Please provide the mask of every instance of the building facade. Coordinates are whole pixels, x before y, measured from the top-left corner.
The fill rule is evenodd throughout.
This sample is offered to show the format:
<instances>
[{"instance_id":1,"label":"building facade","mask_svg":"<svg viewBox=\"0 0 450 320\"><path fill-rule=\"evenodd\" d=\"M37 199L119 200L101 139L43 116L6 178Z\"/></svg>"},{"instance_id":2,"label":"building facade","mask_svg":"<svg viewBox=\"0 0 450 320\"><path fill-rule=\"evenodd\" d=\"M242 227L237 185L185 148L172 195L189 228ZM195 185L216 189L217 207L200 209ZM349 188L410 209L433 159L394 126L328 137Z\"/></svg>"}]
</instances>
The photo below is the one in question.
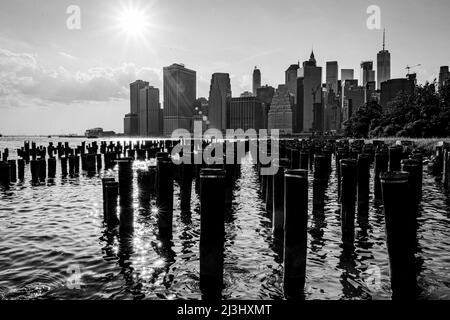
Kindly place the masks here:
<instances>
[{"instance_id":1,"label":"building facade","mask_svg":"<svg viewBox=\"0 0 450 320\"><path fill-rule=\"evenodd\" d=\"M391 74L391 57L390 53L385 47L385 31L383 31L383 47L381 51L377 54L377 87L376 87L379 91L381 88L381 83L390 80Z\"/></svg>"},{"instance_id":2,"label":"building facade","mask_svg":"<svg viewBox=\"0 0 450 320\"><path fill-rule=\"evenodd\" d=\"M194 105L196 98L196 72L186 68L181 64L172 64L171 66L163 68L164 105L164 135L170 136L175 129L183 129L190 130L194 113Z\"/></svg>"},{"instance_id":3,"label":"building facade","mask_svg":"<svg viewBox=\"0 0 450 320\"><path fill-rule=\"evenodd\" d=\"M227 109L227 129L241 129L245 131L249 129L254 129L257 131L264 128L263 117L263 108L262 104L257 97L252 96L250 97L246 97L232 98L229 105Z\"/></svg>"},{"instance_id":4,"label":"building facade","mask_svg":"<svg viewBox=\"0 0 450 320\"><path fill-rule=\"evenodd\" d=\"M210 128L214 128L222 131L226 130L226 110L228 105L231 98L231 87L229 74L225 73L216 73L212 75L210 87L209 96L208 119L210 124L209 125Z\"/></svg>"},{"instance_id":5,"label":"building facade","mask_svg":"<svg viewBox=\"0 0 450 320\"><path fill-rule=\"evenodd\" d=\"M347 80L353 80L354 78L354 69L341 69L341 83L342 83Z\"/></svg>"},{"instance_id":6,"label":"building facade","mask_svg":"<svg viewBox=\"0 0 450 320\"><path fill-rule=\"evenodd\" d=\"M140 100L139 107L140 105L139 118L139 135L143 137L154 136L160 136L162 133L159 122L161 110L160 105L160 94L159 89L151 86L140 89Z\"/></svg>"},{"instance_id":7,"label":"building facade","mask_svg":"<svg viewBox=\"0 0 450 320\"><path fill-rule=\"evenodd\" d=\"M400 78L398 79L392 79L381 83L381 89L380 104L383 109L388 108L390 102L392 102L400 93L411 94L414 92L414 81L410 79L404 78Z\"/></svg>"},{"instance_id":8,"label":"building facade","mask_svg":"<svg viewBox=\"0 0 450 320\"><path fill-rule=\"evenodd\" d=\"M278 129L280 132L280 134L293 134L293 119L294 97L292 93L290 93L286 85L280 85L274 94L268 115L268 129Z\"/></svg>"},{"instance_id":9,"label":"building facade","mask_svg":"<svg viewBox=\"0 0 450 320\"><path fill-rule=\"evenodd\" d=\"M252 92L255 97L257 94L257 89L261 87L261 72L255 65L255 68L253 72L252 83Z\"/></svg>"},{"instance_id":10,"label":"building facade","mask_svg":"<svg viewBox=\"0 0 450 320\"><path fill-rule=\"evenodd\" d=\"M442 66L440 67L439 80L439 89L440 89L448 83L450 79L450 75L449 68L448 66Z\"/></svg>"},{"instance_id":11,"label":"building facade","mask_svg":"<svg viewBox=\"0 0 450 320\"><path fill-rule=\"evenodd\" d=\"M363 87L369 82L375 81L375 72L373 69L373 61L365 61L361 63L361 84Z\"/></svg>"},{"instance_id":12,"label":"building facade","mask_svg":"<svg viewBox=\"0 0 450 320\"><path fill-rule=\"evenodd\" d=\"M313 52L312 52L309 60L304 62L302 70L303 78L303 123L302 132L312 132L314 123L314 113L316 108L318 104L322 104L322 67L317 67L315 58Z\"/></svg>"}]
</instances>

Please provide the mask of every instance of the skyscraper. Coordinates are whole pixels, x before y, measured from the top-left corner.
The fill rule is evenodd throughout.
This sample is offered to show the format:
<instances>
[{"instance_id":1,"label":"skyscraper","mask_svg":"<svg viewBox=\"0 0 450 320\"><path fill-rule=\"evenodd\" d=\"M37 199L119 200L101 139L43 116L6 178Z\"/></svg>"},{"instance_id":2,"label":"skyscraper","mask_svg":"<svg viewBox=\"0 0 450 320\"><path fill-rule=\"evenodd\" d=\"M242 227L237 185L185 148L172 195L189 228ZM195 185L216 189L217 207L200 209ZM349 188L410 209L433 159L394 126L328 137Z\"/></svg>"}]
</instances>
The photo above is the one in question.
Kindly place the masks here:
<instances>
[{"instance_id":1,"label":"skyscraper","mask_svg":"<svg viewBox=\"0 0 450 320\"><path fill-rule=\"evenodd\" d=\"M210 128L214 128L222 131L226 129L226 113L227 105L231 98L231 90L230 79L229 74L225 73L213 73L210 87L209 98L208 119L210 123Z\"/></svg>"},{"instance_id":2,"label":"skyscraper","mask_svg":"<svg viewBox=\"0 0 450 320\"><path fill-rule=\"evenodd\" d=\"M352 69L341 69L341 84L343 85L346 80L353 80L354 78L354 70Z\"/></svg>"},{"instance_id":3,"label":"skyscraper","mask_svg":"<svg viewBox=\"0 0 450 320\"><path fill-rule=\"evenodd\" d=\"M326 63L326 81L323 99L324 103L324 128L326 131L330 130L330 125L332 116L332 109L335 103L334 100L337 95L338 90L338 83L339 81L338 76L339 70L337 61L330 61ZM333 99L329 99L329 95L333 97ZM333 112L335 111L333 108Z\"/></svg>"},{"instance_id":4,"label":"skyscraper","mask_svg":"<svg viewBox=\"0 0 450 320\"><path fill-rule=\"evenodd\" d=\"M331 88L336 93L338 90L338 62L336 61L328 61L330 62L326 62L326 88L329 92Z\"/></svg>"},{"instance_id":5,"label":"skyscraper","mask_svg":"<svg viewBox=\"0 0 450 320\"><path fill-rule=\"evenodd\" d=\"M288 90L286 85L280 85L274 94L268 115L268 129L278 129L283 134L289 134L293 133L293 114L292 110L294 103L294 96Z\"/></svg>"},{"instance_id":6,"label":"skyscraper","mask_svg":"<svg viewBox=\"0 0 450 320\"><path fill-rule=\"evenodd\" d=\"M143 137L150 136L158 136L161 134L161 130L159 122L160 114L160 96L159 89L151 86L140 89L140 101L139 105L140 109L139 114L139 128L140 132L139 135Z\"/></svg>"},{"instance_id":7,"label":"skyscraper","mask_svg":"<svg viewBox=\"0 0 450 320\"><path fill-rule=\"evenodd\" d=\"M365 87L364 86L368 83L367 82L375 81L375 72L373 69L373 61L363 61L365 62L361 62L361 86Z\"/></svg>"},{"instance_id":8,"label":"skyscraper","mask_svg":"<svg viewBox=\"0 0 450 320\"><path fill-rule=\"evenodd\" d=\"M186 68L181 64L172 64L171 66L163 68L164 105L164 135L171 135L175 129L183 129L190 130L192 118L194 113L194 105L196 98L196 72Z\"/></svg>"},{"instance_id":9,"label":"skyscraper","mask_svg":"<svg viewBox=\"0 0 450 320\"><path fill-rule=\"evenodd\" d=\"M139 135L140 131L139 128L140 120L139 122L140 102L140 89L147 87L150 83L140 80L138 80L130 84L130 113L125 116L124 123L124 131L125 135L130 136L134 136Z\"/></svg>"},{"instance_id":10,"label":"skyscraper","mask_svg":"<svg viewBox=\"0 0 450 320\"><path fill-rule=\"evenodd\" d=\"M390 63L391 65L391 56L389 51L385 49L385 31L383 31L383 48L377 55L377 88L381 90L381 83L386 81L390 79L391 68Z\"/></svg>"},{"instance_id":11,"label":"skyscraper","mask_svg":"<svg viewBox=\"0 0 450 320\"><path fill-rule=\"evenodd\" d=\"M449 67L447 66L442 66L440 67L439 80L439 89L443 87L450 80L450 76Z\"/></svg>"},{"instance_id":12,"label":"skyscraper","mask_svg":"<svg viewBox=\"0 0 450 320\"><path fill-rule=\"evenodd\" d=\"M257 94L257 89L261 87L261 72L255 65L255 68L253 72L253 81L252 92L255 97Z\"/></svg>"},{"instance_id":13,"label":"skyscraper","mask_svg":"<svg viewBox=\"0 0 450 320\"><path fill-rule=\"evenodd\" d=\"M264 126L263 120L262 104L257 97L252 96L246 97L232 98L228 106L227 111L227 129L241 129L245 131L249 129L254 129L257 131Z\"/></svg>"},{"instance_id":14,"label":"skyscraper","mask_svg":"<svg viewBox=\"0 0 450 320\"><path fill-rule=\"evenodd\" d=\"M322 103L322 67L317 67L315 58L313 52L312 52L309 60L304 62L302 71L303 75L303 125L302 132L311 132L313 129L315 108L317 108L317 105Z\"/></svg>"},{"instance_id":15,"label":"skyscraper","mask_svg":"<svg viewBox=\"0 0 450 320\"><path fill-rule=\"evenodd\" d=\"M300 70L299 64L291 64L287 70L285 72L285 83L287 91L291 94L292 94L294 101L292 107L292 116L294 120L294 121L293 131L298 131L296 127L297 127L297 123L295 120L297 117L298 110L297 89L297 82L298 74L299 68Z\"/></svg>"}]
</instances>

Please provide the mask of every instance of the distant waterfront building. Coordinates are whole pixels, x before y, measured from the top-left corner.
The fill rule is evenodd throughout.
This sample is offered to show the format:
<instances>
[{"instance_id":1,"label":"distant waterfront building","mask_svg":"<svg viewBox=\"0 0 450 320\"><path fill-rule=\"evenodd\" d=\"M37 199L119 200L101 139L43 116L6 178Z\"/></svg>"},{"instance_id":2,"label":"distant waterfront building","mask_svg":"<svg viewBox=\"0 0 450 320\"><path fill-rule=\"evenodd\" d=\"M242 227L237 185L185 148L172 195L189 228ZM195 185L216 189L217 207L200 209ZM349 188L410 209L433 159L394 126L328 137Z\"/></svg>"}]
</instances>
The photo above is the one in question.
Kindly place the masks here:
<instances>
[{"instance_id":1,"label":"distant waterfront building","mask_svg":"<svg viewBox=\"0 0 450 320\"><path fill-rule=\"evenodd\" d=\"M271 86L266 85L257 89L257 99L262 103L263 115L263 129L268 128L268 113L270 109L275 92L275 88Z\"/></svg>"},{"instance_id":2,"label":"distant waterfront building","mask_svg":"<svg viewBox=\"0 0 450 320\"><path fill-rule=\"evenodd\" d=\"M152 86L148 86L140 90L139 117L139 136L143 137L154 136L159 136L163 133L160 127L160 114L161 110L160 105L160 96L159 89Z\"/></svg>"},{"instance_id":3,"label":"distant waterfront building","mask_svg":"<svg viewBox=\"0 0 450 320\"><path fill-rule=\"evenodd\" d=\"M299 63L295 64L291 64L285 72L285 84L287 89L289 93L293 95L294 99L294 104L292 108L292 114L294 121L293 131L296 132L297 130L297 124L295 120L297 117L298 109L297 104L298 106L297 91L297 81L299 70L301 71L302 70L299 65Z\"/></svg>"},{"instance_id":4,"label":"distant waterfront building","mask_svg":"<svg viewBox=\"0 0 450 320\"><path fill-rule=\"evenodd\" d=\"M130 113L125 115L124 122L124 132L125 136L133 137L134 136L138 136L139 134L138 127L139 129L139 116L136 114Z\"/></svg>"},{"instance_id":5,"label":"distant waterfront building","mask_svg":"<svg viewBox=\"0 0 450 320\"><path fill-rule=\"evenodd\" d=\"M341 81L342 85L346 80L353 80L354 78L354 70L352 69L341 69Z\"/></svg>"},{"instance_id":6,"label":"distant waterfront building","mask_svg":"<svg viewBox=\"0 0 450 320\"><path fill-rule=\"evenodd\" d=\"M412 79L402 78L397 79L392 79L381 83L381 91L380 104L384 109L388 107L389 103L395 99L400 93L411 94L414 92L414 82Z\"/></svg>"},{"instance_id":7,"label":"distant waterfront building","mask_svg":"<svg viewBox=\"0 0 450 320\"><path fill-rule=\"evenodd\" d=\"M210 124L209 128L214 128L222 131L226 130L226 112L227 106L231 98L231 87L229 74L225 73L216 73L212 75L209 95L208 118Z\"/></svg>"},{"instance_id":8,"label":"distant waterfront building","mask_svg":"<svg viewBox=\"0 0 450 320\"><path fill-rule=\"evenodd\" d=\"M268 130L275 129L279 129L281 134L293 134L293 117L294 97L292 93L290 93L286 85L280 85L274 94L268 115Z\"/></svg>"},{"instance_id":9,"label":"distant waterfront building","mask_svg":"<svg viewBox=\"0 0 450 320\"><path fill-rule=\"evenodd\" d=\"M385 49L385 31L383 31L383 48L377 55L377 89L381 89L381 83L390 80L391 74L391 55L389 51Z\"/></svg>"},{"instance_id":10,"label":"distant waterfront building","mask_svg":"<svg viewBox=\"0 0 450 320\"><path fill-rule=\"evenodd\" d=\"M252 81L253 79L252 92L255 97L257 94L257 89L261 87L261 72L255 65L255 68L253 72L253 76Z\"/></svg>"},{"instance_id":11,"label":"distant waterfront building","mask_svg":"<svg viewBox=\"0 0 450 320\"><path fill-rule=\"evenodd\" d=\"M315 58L313 52L312 52L309 60L304 62L302 70L303 80L303 123L302 132L310 132L314 129L313 124L316 128L318 123L314 124L315 119L314 114L318 105L322 105L322 67L317 67ZM320 113L320 109L316 111Z\"/></svg>"},{"instance_id":12,"label":"distant waterfront building","mask_svg":"<svg viewBox=\"0 0 450 320\"><path fill-rule=\"evenodd\" d=\"M85 131L85 136L88 137L111 137L116 135L117 134L113 131L104 131L103 128L93 128Z\"/></svg>"},{"instance_id":13,"label":"distant waterfront building","mask_svg":"<svg viewBox=\"0 0 450 320\"><path fill-rule=\"evenodd\" d=\"M263 118L263 109L262 104L257 97L252 96L246 97L232 98L229 105L227 109L227 129L241 129L245 131L249 129L254 129L257 131L264 127Z\"/></svg>"},{"instance_id":14,"label":"distant waterfront building","mask_svg":"<svg viewBox=\"0 0 450 320\"><path fill-rule=\"evenodd\" d=\"M449 66L442 66L440 67L439 80L439 89L446 85L449 82L450 78Z\"/></svg>"},{"instance_id":15,"label":"distant waterfront building","mask_svg":"<svg viewBox=\"0 0 450 320\"><path fill-rule=\"evenodd\" d=\"M196 99L196 72L186 68L181 64L172 64L171 66L163 68L164 103L164 134L169 137L175 129L183 129L190 130L194 113L194 103Z\"/></svg>"},{"instance_id":16,"label":"distant waterfront building","mask_svg":"<svg viewBox=\"0 0 450 320\"><path fill-rule=\"evenodd\" d=\"M373 61L365 61L361 63L361 85L364 87L367 83L368 82L375 81L375 72L373 69Z\"/></svg>"}]
</instances>

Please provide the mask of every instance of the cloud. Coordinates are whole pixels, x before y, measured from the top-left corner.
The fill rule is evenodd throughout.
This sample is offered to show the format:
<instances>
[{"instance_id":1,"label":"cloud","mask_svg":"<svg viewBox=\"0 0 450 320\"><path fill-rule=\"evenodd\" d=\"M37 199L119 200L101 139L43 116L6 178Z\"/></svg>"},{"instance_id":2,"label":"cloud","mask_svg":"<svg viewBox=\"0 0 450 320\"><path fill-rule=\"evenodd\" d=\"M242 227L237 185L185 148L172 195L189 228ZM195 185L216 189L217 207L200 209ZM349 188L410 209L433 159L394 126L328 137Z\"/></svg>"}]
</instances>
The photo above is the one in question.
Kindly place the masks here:
<instances>
[{"instance_id":1,"label":"cloud","mask_svg":"<svg viewBox=\"0 0 450 320\"><path fill-rule=\"evenodd\" d=\"M63 57L68 59L73 60L78 59L72 55L69 54L64 52L58 52L59 55Z\"/></svg>"},{"instance_id":2,"label":"cloud","mask_svg":"<svg viewBox=\"0 0 450 320\"><path fill-rule=\"evenodd\" d=\"M71 72L62 66L56 69L48 69L40 65L35 55L24 53L16 53L0 48L0 105L19 105L11 101L30 99L39 99L54 102L68 103L92 101L100 102L121 99L129 99L129 84L138 79L149 81L152 85L160 87L162 81L161 71L150 68L140 68L133 64L125 63L117 67L100 67L92 68L86 71Z\"/></svg>"}]
</instances>

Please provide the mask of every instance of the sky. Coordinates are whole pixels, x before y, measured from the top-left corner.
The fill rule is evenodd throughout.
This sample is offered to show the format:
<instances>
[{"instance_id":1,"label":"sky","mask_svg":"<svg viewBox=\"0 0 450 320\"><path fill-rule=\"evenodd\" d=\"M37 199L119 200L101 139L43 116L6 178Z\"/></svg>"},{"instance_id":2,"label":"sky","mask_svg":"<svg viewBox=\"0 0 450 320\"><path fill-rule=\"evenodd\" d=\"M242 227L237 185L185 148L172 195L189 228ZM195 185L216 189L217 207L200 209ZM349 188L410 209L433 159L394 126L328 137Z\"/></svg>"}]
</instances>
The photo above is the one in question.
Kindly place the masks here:
<instances>
[{"instance_id":1,"label":"sky","mask_svg":"<svg viewBox=\"0 0 450 320\"><path fill-rule=\"evenodd\" d=\"M255 65L261 69L262 83L276 87L284 82L284 73L289 65L307 60L313 48L319 66L323 67L325 77L325 61L338 61L340 68L355 68L355 77L359 79L359 63L365 60L376 60L376 55L382 46L382 29L386 27L386 47L391 53L391 78L405 77L407 65L422 64L414 69L420 83L437 79L440 65L450 65L450 44L448 40L450 1L446 0L308 0L153 0L141 1L109 0L0 0L0 134L7 135L82 133L89 128L98 127L123 133L123 115L129 112L129 83L137 79L149 81L151 85L162 88L162 68L173 63L184 63L186 67L197 71L197 97L208 97L211 75L215 72L230 73L233 96L238 96L244 91L251 91L251 75ZM367 7L377 5L380 9L381 30L369 29ZM71 29L66 26L72 12L66 13L71 4L80 7L80 29ZM138 12L136 19L126 20L128 12ZM139 18L144 19L143 26L137 29Z\"/></svg>"}]
</instances>

